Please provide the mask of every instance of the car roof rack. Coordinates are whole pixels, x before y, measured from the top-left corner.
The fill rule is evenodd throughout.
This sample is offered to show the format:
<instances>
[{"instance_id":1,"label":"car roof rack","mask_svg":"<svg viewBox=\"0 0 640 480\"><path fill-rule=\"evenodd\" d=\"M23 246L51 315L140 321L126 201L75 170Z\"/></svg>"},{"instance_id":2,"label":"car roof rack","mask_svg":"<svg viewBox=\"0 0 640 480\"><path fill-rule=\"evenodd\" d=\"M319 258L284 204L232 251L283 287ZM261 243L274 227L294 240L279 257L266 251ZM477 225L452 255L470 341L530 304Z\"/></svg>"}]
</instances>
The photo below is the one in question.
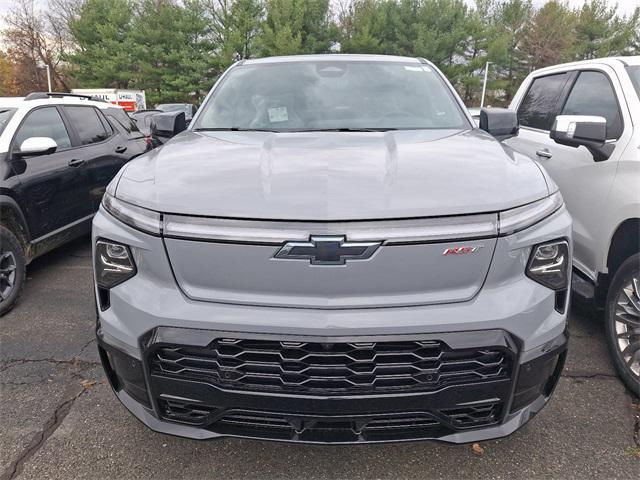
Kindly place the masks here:
<instances>
[{"instance_id":1,"label":"car roof rack","mask_svg":"<svg viewBox=\"0 0 640 480\"><path fill-rule=\"evenodd\" d=\"M39 100L53 98L62 98L67 97L84 99L94 101L107 102L104 99L97 97L89 95L78 94L59 92L35 92L28 94L25 98L26 101L33 100Z\"/></svg>"}]
</instances>

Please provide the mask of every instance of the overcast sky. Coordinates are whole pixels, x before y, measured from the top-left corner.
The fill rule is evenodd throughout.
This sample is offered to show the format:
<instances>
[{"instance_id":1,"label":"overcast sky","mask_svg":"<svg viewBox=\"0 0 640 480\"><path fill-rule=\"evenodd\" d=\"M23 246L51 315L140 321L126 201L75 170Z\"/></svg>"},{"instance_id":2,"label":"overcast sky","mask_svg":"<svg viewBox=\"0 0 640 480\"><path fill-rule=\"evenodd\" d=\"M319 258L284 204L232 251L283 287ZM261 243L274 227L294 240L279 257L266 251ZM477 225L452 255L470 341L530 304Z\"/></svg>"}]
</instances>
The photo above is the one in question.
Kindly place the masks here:
<instances>
[{"instance_id":1,"label":"overcast sky","mask_svg":"<svg viewBox=\"0 0 640 480\"><path fill-rule=\"evenodd\" d=\"M634 8L640 4L640 0L607 0L607 3L613 5L617 3L618 4L620 13L625 14L630 14L634 9ZM0 27L3 23L1 18L10 11L11 7L15 0L0 0ZM568 0L569 4L574 7L582 5L586 0ZM544 4L548 0L533 0L533 3L537 6ZM46 5L46 0L37 0L39 4ZM468 4L473 4L474 0L465 0Z\"/></svg>"},{"instance_id":2,"label":"overcast sky","mask_svg":"<svg viewBox=\"0 0 640 480\"><path fill-rule=\"evenodd\" d=\"M12 0L0 0L0 16L2 16L8 12L12 3Z\"/></svg>"}]
</instances>

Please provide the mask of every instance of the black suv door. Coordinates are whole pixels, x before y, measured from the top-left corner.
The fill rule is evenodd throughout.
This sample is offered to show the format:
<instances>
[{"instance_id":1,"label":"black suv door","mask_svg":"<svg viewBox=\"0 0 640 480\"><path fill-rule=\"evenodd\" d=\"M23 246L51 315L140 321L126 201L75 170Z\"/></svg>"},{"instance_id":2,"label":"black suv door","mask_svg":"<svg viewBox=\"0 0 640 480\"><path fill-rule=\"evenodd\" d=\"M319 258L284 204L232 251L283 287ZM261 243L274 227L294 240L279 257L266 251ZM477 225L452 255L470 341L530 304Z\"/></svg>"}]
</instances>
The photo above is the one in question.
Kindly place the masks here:
<instances>
[{"instance_id":1,"label":"black suv door","mask_svg":"<svg viewBox=\"0 0 640 480\"><path fill-rule=\"evenodd\" d=\"M131 157L126 137L112 127L100 110L92 106L62 106L65 117L72 127L73 144L77 144L78 158L82 159L87 172L86 196L92 212L97 211L106 187L118 171Z\"/></svg>"},{"instance_id":2,"label":"black suv door","mask_svg":"<svg viewBox=\"0 0 640 480\"><path fill-rule=\"evenodd\" d=\"M87 172L77 160L79 152L74 148L68 127L65 123L59 109L55 106L34 108L25 118L15 134L11 146L11 163L20 180L19 193L25 206L32 239L36 239L90 215L92 210L88 204L87 191ZM54 140L58 146L56 152L47 155L33 156L20 156L16 154L25 140L32 137L48 137Z\"/></svg>"},{"instance_id":3,"label":"black suv door","mask_svg":"<svg viewBox=\"0 0 640 480\"><path fill-rule=\"evenodd\" d=\"M102 111L115 130L119 131L127 141L127 148L126 155L130 158L134 158L144 153L152 148L150 139L141 131L137 122L133 120L125 110L119 107L113 107Z\"/></svg>"}]
</instances>

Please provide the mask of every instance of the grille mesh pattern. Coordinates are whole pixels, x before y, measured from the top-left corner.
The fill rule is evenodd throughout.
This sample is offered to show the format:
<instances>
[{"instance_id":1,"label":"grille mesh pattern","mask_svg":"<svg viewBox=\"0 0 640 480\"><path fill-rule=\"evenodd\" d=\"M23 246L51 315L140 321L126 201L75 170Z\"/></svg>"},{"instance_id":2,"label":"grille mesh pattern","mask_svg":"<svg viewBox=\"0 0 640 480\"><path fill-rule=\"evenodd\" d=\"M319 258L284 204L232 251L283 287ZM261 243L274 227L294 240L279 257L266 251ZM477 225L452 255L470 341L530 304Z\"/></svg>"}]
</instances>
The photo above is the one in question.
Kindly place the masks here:
<instances>
[{"instance_id":1,"label":"grille mesh pattern","mask_svg":"<svg viewBox=\"0 0 640 480\"><path fill-rule=\"evenodd\" d=\"M201 425L208 422L218 410L218 409L198 404L194 404L178 400L160 399L158 403L164 418L178 422L196 425Z\"/></svg>"},{"instance_id":2,"label":"grille mesh pattern","mask_svg":"<svg viewBox=\"0 0 640 480\"><path fill-rule=\"evenodd\" d=\"M383 413L366 416L355 416L351 418L331 417L312 417L281 413L231 409L226 411L178 401L161 400L160 404L162 416L168 420L200 426L221 434L299 441L342 442L377 441L428 438L437 438L461 429L485 427L498 423L502 409L501 402L431 412Z\"/></svg>"},{"instance_id":3,"label":"grille mesh pattern","mask_svg":"<svg viewBox=\"0 0 640 480\"><path fill-rule=\"evenodd\" d=\"M499 415L497 404L486 404L488 405L476 406L468 406L460 408L442 410L441 413L447 417L450 424L454 426L463 428L476 426L480 424L485 424L493 422Z\"/></svg>"},{"instance_id":4,"label":"grille mesh pattern","mask_svg":"<svg viewBox=\"0 0 640 480\"><path fill-rule=\"evenodd\" d=\"M429 391L446 386L509 378L510 359L503 351L496 349L453 350L440 341L402 341L367 343L335 343L283 342L271 340L216 339L207 347L165 346L154 351L151 358L151 368L154 373L190 380L204 381L227 388L258 391L276 391L324 394L359 394L404 391Z\"/></svg>"}]
</instances>

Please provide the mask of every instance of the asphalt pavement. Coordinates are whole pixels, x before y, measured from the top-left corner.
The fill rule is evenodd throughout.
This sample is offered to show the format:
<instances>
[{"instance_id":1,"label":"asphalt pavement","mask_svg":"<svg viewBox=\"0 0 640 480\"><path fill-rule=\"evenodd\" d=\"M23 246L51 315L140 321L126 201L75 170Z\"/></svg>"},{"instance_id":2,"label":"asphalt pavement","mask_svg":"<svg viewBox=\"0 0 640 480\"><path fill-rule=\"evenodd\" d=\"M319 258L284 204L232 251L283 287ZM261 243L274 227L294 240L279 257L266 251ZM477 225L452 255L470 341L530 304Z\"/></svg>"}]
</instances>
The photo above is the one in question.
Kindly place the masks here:
<instances>
[{"instance_id":1,"label":"asphalt pavement","mask_svg":"<svg viewBox=\"0 0 640 480\"><path fill-rule=\"evenodd\" d=\"M484 442L474 449L469 445L457 446L433 442L345 446L314 446L231 439L198 442L150 432L123 408L110 390L99 364L94 337L95 317L91 283L90 240L85 237L39 259L28 268L28 280L18 306L0 320L0 480L18 479L131 478L180 479L290 478L294 479L427 478L494 478L498 479L539 478L640 478L640 446L634 442L634 428L640 428L634 401L615 375L605 346L600 317L575 308L571 312L570 357L553 399L535 419L508 438Z\"/></svg>"}]
</instances>

